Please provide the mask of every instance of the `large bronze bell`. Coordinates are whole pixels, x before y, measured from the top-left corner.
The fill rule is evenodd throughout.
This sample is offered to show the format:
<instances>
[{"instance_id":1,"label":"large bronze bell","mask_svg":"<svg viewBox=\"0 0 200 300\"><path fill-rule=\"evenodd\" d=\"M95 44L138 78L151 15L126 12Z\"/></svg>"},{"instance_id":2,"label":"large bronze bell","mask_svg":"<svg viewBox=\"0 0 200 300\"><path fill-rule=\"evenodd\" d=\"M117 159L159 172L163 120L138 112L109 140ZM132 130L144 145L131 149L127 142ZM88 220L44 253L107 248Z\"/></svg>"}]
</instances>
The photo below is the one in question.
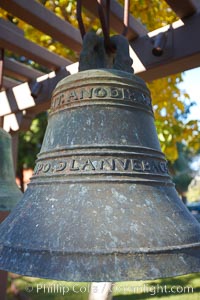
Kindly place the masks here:
<instances>
[{"instance_id":1,"label":"large bronze bell","mask_svg":"<svg viewBox=\"0 0 200 300\"><path fill-rule=\"evenodd\" d=\"M97 69L81 71L62 80L57 86L53 94L48 125L42 147L38 157L33 176L22 200L1 226L0 268L24 275L70 281L120 281L150 279L172 276L200 271L200 225L192 216L179 198L168 173L166 160L160 148L154 123L150 94L144 82L131 73L131 69L125 62L124 67L120 62L115 64L118 69ZM121 50L116 47L118 57ZM80 70L87 69L83 64ZM93 64L88 57L88 63Z\"/></svg>"},{"instance_id":2,"label":"large bronze bell","mask_svg":"<svg viewBox=\"0 0 200 300\"><path fill-rule=\"evenodd\" d=\"M11 138L9 134L4 130L0 128L0 211L4 211L4 212L12 210L17 203L22 197L22 193L17 186L15 179L13 163L12 155L11 142Z\"/></svg>"}]
</instances>

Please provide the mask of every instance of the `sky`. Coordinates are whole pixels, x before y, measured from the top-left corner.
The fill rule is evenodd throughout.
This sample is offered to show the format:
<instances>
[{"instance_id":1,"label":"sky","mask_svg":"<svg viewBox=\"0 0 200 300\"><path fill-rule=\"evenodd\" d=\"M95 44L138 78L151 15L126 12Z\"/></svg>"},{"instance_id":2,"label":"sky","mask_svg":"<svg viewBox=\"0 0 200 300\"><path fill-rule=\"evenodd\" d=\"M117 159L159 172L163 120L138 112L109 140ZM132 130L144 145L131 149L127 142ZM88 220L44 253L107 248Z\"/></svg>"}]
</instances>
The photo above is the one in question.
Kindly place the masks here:
<instances>
[{"instance_id":1,"label":"sky","mask_svg":"<svg viewBox=\"0 0 200 300\"><path fill-rule=\"evenodd\" d=\"M188 117L189 120L196 119L196 120L200 120L200 68L197 68L186 71L183 74L183 82L179 85L182 90L184 90L189 94L190 98L191 101L195 101L197 104L192 107L191 108L191 112L189 116Z\"/></svg>"},{"instance_id":2,"label":"sky","mask_svg":"<svg viewBox=\"0 0 200 300\"><path fill-rule=\"evenodd\" d=\"M200 120L200 68L191 69L191 70L183 72L183 81L180 85L180 88L184 90L189 94L191 101L195 101L197 104L192 107L190 115L188 116L188 120L197 119L195 120ZM199 170L200 164L200 156L197 156L191 165L192 169L198 171L200 176L200 168Z\"/></svg>"}]
</instances>

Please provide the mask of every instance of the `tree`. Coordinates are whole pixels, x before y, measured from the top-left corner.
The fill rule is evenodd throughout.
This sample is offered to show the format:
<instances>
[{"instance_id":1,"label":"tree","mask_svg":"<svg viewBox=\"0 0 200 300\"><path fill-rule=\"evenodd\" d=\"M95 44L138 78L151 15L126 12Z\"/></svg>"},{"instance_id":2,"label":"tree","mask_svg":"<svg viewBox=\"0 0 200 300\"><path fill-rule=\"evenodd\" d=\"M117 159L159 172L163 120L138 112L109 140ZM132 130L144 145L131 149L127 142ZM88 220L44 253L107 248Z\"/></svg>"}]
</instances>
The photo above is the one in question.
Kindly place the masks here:
<instances>
[{"instance_id":1,"label":"tree","mask_svg":"<svg viewBox=\"0 0 200 300\"><path fill-rule=\"evenodd\" d=\"M45 131L47 124L47 113L45 112L40 114L33 120L29 130L25 132L20 132L19 135L19 147L18 151L17 170L17 176L18 176L20 180L20 185L23 192L24 190L24 185L23 170L27 168L34 168L36 156L39 152L41 147Z\"/></svg>"},{"instance_id":2,"label":"tree","mask_svg":"<svg viewBox=\"0 0 200 300\"><path fill-rule=\"evenodd\" d=\"M175 184L176 189L181 197L184 203L186 203L187 202L186 193L188 191L188 187L191 182L193 178L193 172L190 166L191 158L191 154L188 148L184 146L185 145L181 143L177 143L178 154L178 158L175 162L170 164L171 173L173 174L173 180Z\"/></svg>"}]
</instances>

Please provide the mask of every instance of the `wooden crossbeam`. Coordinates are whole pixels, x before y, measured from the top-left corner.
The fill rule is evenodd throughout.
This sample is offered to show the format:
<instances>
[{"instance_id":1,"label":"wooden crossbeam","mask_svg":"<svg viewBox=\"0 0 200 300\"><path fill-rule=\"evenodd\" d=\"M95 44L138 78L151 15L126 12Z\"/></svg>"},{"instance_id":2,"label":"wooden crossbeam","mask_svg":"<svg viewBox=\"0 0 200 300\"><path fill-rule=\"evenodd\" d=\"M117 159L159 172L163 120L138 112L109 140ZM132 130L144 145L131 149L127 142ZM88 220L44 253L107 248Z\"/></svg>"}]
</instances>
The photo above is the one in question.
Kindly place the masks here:
<instances>
[{"instance_id":1,"label":"wooden crossbeam","mask_svg":"<svg viewBox=\"0 0 200 300\"><path fill-rule=\"evenodd\" d=\"M49 108L49 104L52 92L58 82L59 81L66 76L70 74L69 73L66 68L62 68L54 74L51 73L44 76L44 79L40 77L36 80L32 81L28 83L22 83L16 87L16 81L14 87L7 89L6 91L0 92L0 116L4 116L21 111L32 108L34 112L38 113L45 110ZM35 85L39 85L39 94L34 97L31 94L34 89Z\"/></svg>"},{"instance_id":2,"label":"wooden crossbeam","mask_svg":"<svg viewBox=\"0 0 200 300\"><path fill-rule=\"evenodd\" d=\"M4 60L4 49L0 48L0 90L2 88L3 78L3 74Z\"/></svg>"},{"instance_id":3,"label":"wooden crossbeam","mask_svg":"<svg viewBox=\"0 0 200 300\"><path fill-rule=\"evenodd\" d=\"M165 0L167 3L181 19L188 17L192 15L197 12L197 11L200 6L199 0Z\"/></svg>"},{"instance_id":4,"label":"wooden crossbeam","mask_svg":"<svg viewBox=\"0 0 200 300\"><path fill-rule=\"evenodd\" d=\"M21 84L21 82L5 76L3 78L3 86L5 89L12 88L20 84Z\"/></svg>"},{"instance_id":5,"label":"wooden crossbeam","mask_svg":"<svg viewBox=\"0 0 200 300\"><path fill-rule=\"evenodd\" d=\"M0 6L4 9L11 13L15 16L20 18L29 24L52 37L63 44L75 51L80 51L82 43L82 40L79 31L75 28L69 23L56 16L54 13L47 9L37 1L29 0L11 0L7 1L3 0L0 0Z\"/></svg>"},{"instance_id":6,"label":"wooden crossbeam","mask_svg":"<svg viewBox=\"0 0 200 300\"><path fill-rule=\"evenodd\" d=\"M8 1L0 0L1 7L30 24L41 31L49 35L50 34L55 40L59 41L68 47L75 51L80 51L82 42L81 37L79 31L72 26L72 25L56 16L55 14L48 10L38 2L29 0L10 0ZM111 7L110 20L111 26L116 32L121 33L123 29L123 8L117 1L113 0L111 2ZM133 16L129 15L129 27L127 36L129 40L136 38L136 37L145 35L147 32L146 28L137 20ZM83 6L88 10L94 14L98 16L97 10L97 6L96 1L83 0ZM103 3L104 7L106 1L104 0Z\"/></svg>"},{"instance_id":7,"label":"wooden crossbeam","mask_svg":"<svg viewBox=\"0 0 200 300\"><path fill-rule=\"evenodd\" d=\"M66 65L71 64L71 61L59 56L60 55L55 54L36 44L23 37L21 34L19 34L11 29L8 25L9 21L6 21L2 19L0 19L0 43L3 48L11 50L13 52L23 55L28 58L50 69L54 70Z\"/></svg>"},{"instance_id":8,"label":"wooden crossbeam","mask_svg":"<svg viewBox=\"0 0 200 300\"><path fill-rule=\"evenodd\" d=\"M116 32L121 34L123 30L123 16L124 12L123 8L117 1L113 0L111 1L110 2L110 25ZM127 37L130 40L137 38L139 36L143 36L147 34L147 30L146 29L140 22L131 15L129 13L129 26L128 30ZM97 5L96 1L94 1L82 0L83 6L90 12L98 17ZM106 4L105 0L102 3L105 9Z\"/></svg>"},{"instance_id":9,"label":"wooden crossbeam","mask_svg":"<svg viewBox=\"0 0 200 300\"><path fill-rule=\"evenodd\" d=\"M32 79L34 79L43 75L44 75L44 73L26 65L17 61L12 59L4 58L4 74L11 77L18 79L16 80L24 81L28 81Z\"/></svg>"},{"instance_id":10,"label":"wooden crossbeam","mask_svg":"<svg viewBox=\"0 0 200 300\"><path fill-rule=\"evenodd\" d=\"M149 33L148 36L138 38L130 43L131 55L134 61L134 67L135 73L141 77L146 81L151 81L166 76L200 66L200 40L197 35L196 28L200 28L200 12L185 20L184 25L180 21L173 23L171 27L167 26L164 27ZM33 113L38 113L50 107L50 95L56 84L59 80L66 76L66 70L60 70L55 78L43 80L42 84L43 86L39 95L34 101L34 105L27 107L22 107ZM153 42L160 32L165 32L167 41L164 50L163 55L157 57L152 54ZM0 115L4 116L13 113L17 113L19 110L19 106L15 98L13 98L12 88L6 91L7 98L9 102L8 109L12 104L12 107ZM68 71L70 68L70 73L74 73L77 72L77 64L74 64L67 67ZM0 92L0 103L5 97L5 92ZM34 81L30 86L30 87L34 85ZM16 101L16 105L13 104Z\"/></svg>"},{"instance_id":11,"label":"wooden crossbeam","mask_svg":"<svg viewBox=\"0 0 200 300\"><path fill-rule=\"evenodd\" d=\"M166 26L148 34L149 38L145 37L138 38L137 40L130 42L131 47L138 57L140 62L143 66L143 70L139 70L139 76L143 78L145 81L149 81L181 72L190 69L200 66L200 40L197 33L197 28L200 28L200 13L198 13L184 21L184 24L180 21L174 23L170 26ZM152 43L155 38L160 32L166 32L166 44L163 55L156 57L148 50L151 44L153 49ZM136 74L137 72L137 64L135 67Z\"/></svg>"}]
</instances>

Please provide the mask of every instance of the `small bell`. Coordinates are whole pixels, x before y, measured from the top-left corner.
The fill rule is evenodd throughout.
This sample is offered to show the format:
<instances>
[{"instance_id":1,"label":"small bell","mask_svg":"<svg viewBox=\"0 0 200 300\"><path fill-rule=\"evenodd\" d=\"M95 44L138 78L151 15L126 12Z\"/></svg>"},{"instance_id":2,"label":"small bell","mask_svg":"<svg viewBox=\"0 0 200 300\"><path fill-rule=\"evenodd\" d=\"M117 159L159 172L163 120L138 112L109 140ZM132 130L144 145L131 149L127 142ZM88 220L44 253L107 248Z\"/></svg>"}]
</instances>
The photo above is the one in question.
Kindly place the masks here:
<instances>
[{"instance_id":1,"label":"small bell","mask_svg":"<svg viewBox=\"0 0 200 300\"><path fill-rule=\"evenodd\" d=\"M22 193L17 186L15 179L13 162L12 155L11 142L11 138L9 134L4 130L0 128L0 211L11 211L22 197Z\"/></svg>"}]
</instances>

